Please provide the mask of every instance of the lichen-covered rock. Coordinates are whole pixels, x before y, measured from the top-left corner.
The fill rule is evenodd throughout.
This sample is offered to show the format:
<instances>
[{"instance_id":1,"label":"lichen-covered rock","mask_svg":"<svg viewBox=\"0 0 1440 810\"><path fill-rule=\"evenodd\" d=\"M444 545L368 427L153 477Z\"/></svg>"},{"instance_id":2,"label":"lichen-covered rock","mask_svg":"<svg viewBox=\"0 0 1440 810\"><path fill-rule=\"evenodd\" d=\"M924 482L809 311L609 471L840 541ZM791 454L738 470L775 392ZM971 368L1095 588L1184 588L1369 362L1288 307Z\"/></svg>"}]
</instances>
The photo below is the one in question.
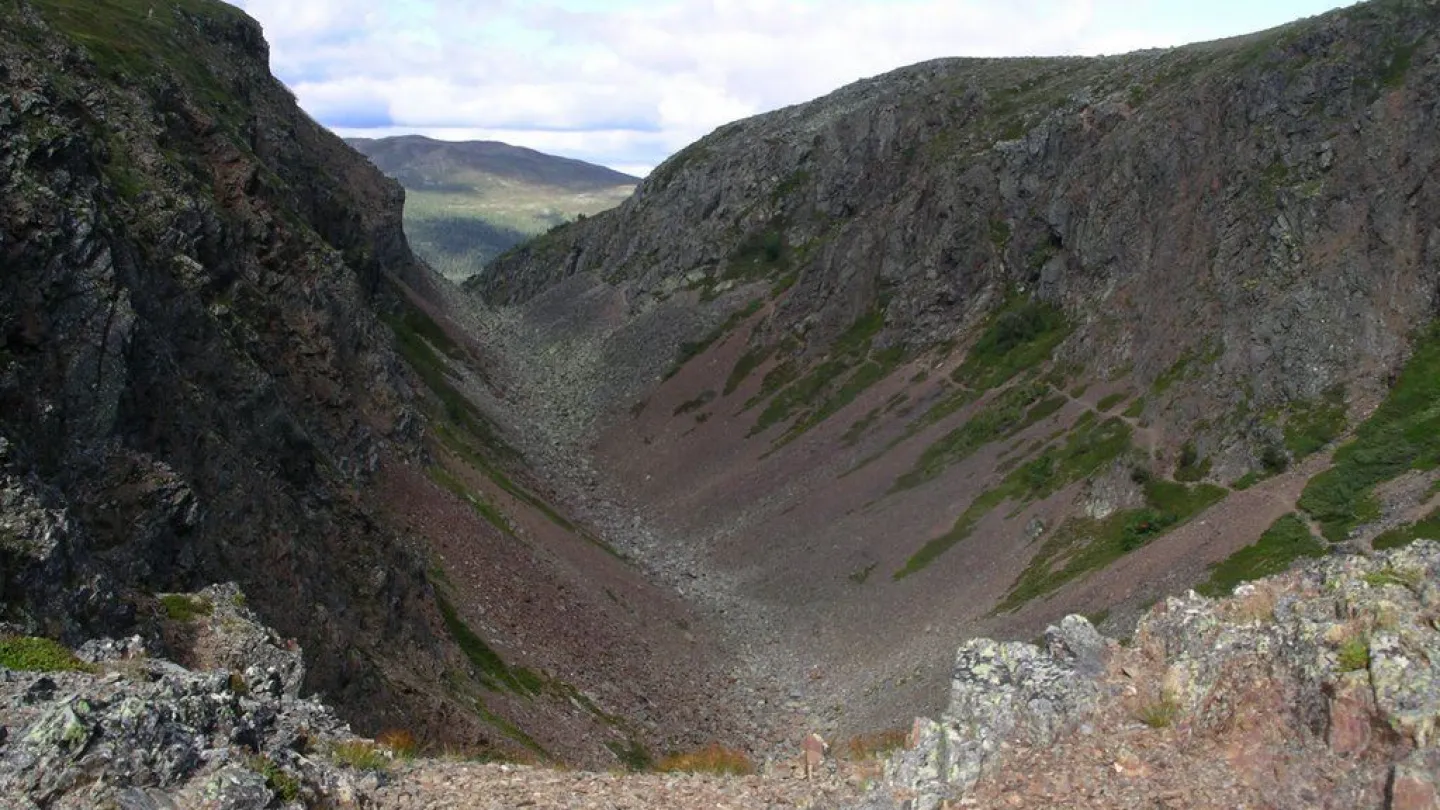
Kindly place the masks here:
<instances>
[{"instance_id":1,"label":"lichen-covered rock","mask_svg":"<svg viewBox=\"0 0 1440 810\"><path fill-rule=\"evenodd\" d=\"M865 807L930 810L946 798L958 799L992 776L1023 785L1026 775L1005 772L1016 751L1088 750L1072 731L1102 716L1114 727L1179 728L1184 736L1161 753L1124 749L1114 755L1113 772L1129 779L1151 773L1145 757L1179 756L1175 766L1204 774L1207 757L1226 756L1213 783L1277 806L1436 808L1440 777L1440 623L1439 619L1440 543L1420 541L1406 548L1375 554L1347 554L1314 561L1283 575L1240 586L1230 598L1214 600L1191 593L1164 601L1142 617L1128 648L1105 640L1085 620L1070 616L1046 633L1046 652L1027 644L972 640L958 652L949 707L939 722L918 720L908 749L891 758L884 783ZM1321 773L1331 783L1326 799L1315 781ZM1105 806L1131 806L1114 797Z\"/></svg>"},{"instance_id":2,"label":"lichen-covered rock","mask_svg":"<svg viewBox=\"0 0 1440 810\"><path fill-rule=\"evenodd\" d=\"M908 750L897 755L887 766L887 780L912 794L915 810L932 810L946 796L960 794L974 785L995 762L1003 744L1019 740L1041 746L1083 719L1101 696L1096 684L1108 654L1107 643L1083 616L1067 616L1060 625L1046 631L1046 651L1031 644L977 639L965 643L956 654L949 704L940 722L917 718Z\"/></svg>"},{"instance_id":3,"label":"lichen-covered rock","mask_svg":"<svg viewBox=\"0 0 1440 810\"><path fill-rule=\"evenodd\" d=\"M295 696L303 670L299 650L287 647L272 632L253 621L233 584L184 595L195 603L213 605L205 633L206 657L217 666L199 672L144 654L140 640L95 640L81 647L94 671L39 673L0 669L0 726L8 731L0 740L0 793L47 807L97 807L109 802L123 808L199 807L238 810L272 806L278 783L287 784L290 797L337 806L362 806L366 800L354 778L322 757L329 744L353 738L348 727L320 702Z\"/></svg>"}]
</instances>

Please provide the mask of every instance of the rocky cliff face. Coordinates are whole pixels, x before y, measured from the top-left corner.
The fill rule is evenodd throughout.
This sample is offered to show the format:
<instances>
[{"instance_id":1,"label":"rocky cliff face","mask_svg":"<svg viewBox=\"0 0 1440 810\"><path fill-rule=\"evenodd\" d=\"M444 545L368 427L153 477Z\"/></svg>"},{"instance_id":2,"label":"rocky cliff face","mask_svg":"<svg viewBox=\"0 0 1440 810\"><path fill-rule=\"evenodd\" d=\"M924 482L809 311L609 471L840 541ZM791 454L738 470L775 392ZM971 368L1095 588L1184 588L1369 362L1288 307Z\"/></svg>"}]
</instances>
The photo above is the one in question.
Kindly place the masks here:
<instances>
[{"instance_id":1,"label":"rocky cliff face","mask_svg":"<svg viewBox=\"0 0 1440 810\"><path fill-rule=\"evenodd\" d=\"M421 284L423 270L409 254L400 226L401 191L295 108L289 93L268 75L267 49L256 23L227 7L197 1L145 14L122 4L92 12L65 4L22 4L5 12L0 119L0 243L5 269L0 291L4 343L0 384L5 474L5 621L75 642L87 634L119 631L139 606L137 591L177 589L238 575L281 632L306 640L319 654L308 685L357 708L391 692L363 657L413 647L430 657L437 642L424 614L429 599L422 561L369 516L355 497L385 454L414 455L420 431L403 370L376 315L395 278Z\"/></svg>"},{"instance_id":2,"label":"rocky cliff face","mask_svg":"<svg viewBox=\"0 0 1440 810\"><path fill-rule=\"evenodd\" d=\"M770 344L797 333L801 344L780 349L818 357L848 326L878 306L884 314L876 345L925 350L950 341L964 346L976 322L1015 289L1062 308L1076 329L1058 356L1098 376L1124 376L1148 386L1188 350L1209 357L1202 380L1168 409L1181 427L1246 401L1255 409L1315 398L1336 382L1376 388L1376 368L1393 368L1404 354L1409 329L1435 314L1435 224L1427 214L1435 193L1434 4L1385 1L1233 40L1098 59L939 60L864 81L812 102L728 125L662 164L622 208L536 241L472 284L488 302L527 302L569 276L594 280L623 291L632 329L702 299L695 321L712 322L768 289L747 281L794 283L751 342ZM661 351L635 365L630 384L664 370L676 357ZM1245 466L1237 441L1208 436L1231 470ZM698 340L705 328L692 326L677 335Z\"/></svg>"},{"instance_id":3,"label":"rocky cliff face","mask_svg":"<svg viewBox=\"0 0 1440 810\"><path fill-rule=\"evenodd\" d=\"M1412 354L1429 358L1440 281L1436 122L1440 5L1380 0L1258 34L1175 49L1093 59L937 60L861 82L806 104L727 125L664 163L621 208L555 231L518 249L468 285L512 396L557 474L586 497L612 538L779 653L756 656L777 665L811 724L853 730L901 722L916 707L944 702L943 663L965 630L1029 638L1068 612L1110 612L1118 629L1133 622L1144 605L1205 578L1208 568L1255 541L1298 503L1319 524L1343 473L1306 488L1331 462L1326 451L1383 398ZM1428 470L1379 487L1429 452L1405 440L1404 460L1356 483L1326 537L1360 545L1435 508Z\"/></svg>"},{"instance_id":4,"label":"rocky cliff face","mask_svg":"<svg viewBox=\"0 0 1440 810\"><path fill-rule=\"evenodd\" d=\"M301 640L310 657L304 688L322 692L362 731L399 727L436 746L611 764L674 731L645 706L700 705L672 694L708 689L704 663L683 676L652 665L652 656L674 657L702 643L683 629L686 613L559 515L465 397L480 348L442 326L437 283L410 252L401 228L401 187L305 115L268 71L268 51L257 22L219 2L76 4L56 1L9 3L0 16L0 529L0 634L44 635L73 645L96 635L125 636L154 622L156 593L239 579L256 611L284 636ZM692 716L686 734L707 734Z\"/></svg>"}]
</instances>

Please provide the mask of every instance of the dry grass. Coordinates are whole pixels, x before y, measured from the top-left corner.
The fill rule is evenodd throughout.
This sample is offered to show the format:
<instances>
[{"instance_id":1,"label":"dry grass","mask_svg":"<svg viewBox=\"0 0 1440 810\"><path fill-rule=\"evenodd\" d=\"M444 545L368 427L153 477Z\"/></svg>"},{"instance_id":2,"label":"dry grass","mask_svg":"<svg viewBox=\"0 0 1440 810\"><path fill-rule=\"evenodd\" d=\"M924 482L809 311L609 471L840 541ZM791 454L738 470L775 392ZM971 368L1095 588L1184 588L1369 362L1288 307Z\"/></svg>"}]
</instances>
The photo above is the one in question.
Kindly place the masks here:
<instances>
[{"instance_id":1,"label":"dry grass","mask_svg":"<svg viewBox=\"0 0 1440 810\"><path fill-rule=\"evenodd\" d=\"M705 773L742 776L753 774L755 770L753 763L745 753L736 749L728 748L717 743L712 744L693 752L671 755L660 760L655 769L660 772L678 772Z\"/></svg>"},{"instance_id":2,"label":"dry grass","mask_svg":"<svg viewBox=\"0 0 1440 810\"><path fill-rule=\"evenodd\" d=\"M907 747L908 733L905 729L892 729L884 731L857 735L849 739L840 749L849 760L860 761L882 758L894 751Z\"/></svg>"},{"instance_id":3,"label":"dry grass","mask_svg":"<svg viewBox=\"0 0 1440 810\"><path fill-rule=\"evenodd\" d=\"M1231 618L1242 623L1268 623L1274 620L1277 601L1276 589L1268 583L1254 585L1250 589L1231 601L1228 607Z\"/></svg>"},{"instance_id":4,"label":"dry grass","mask_svg":"<svg viewBox=\"0 0 1440 810\"><path fill-rule=\"evenodd\" d=\"M389 750L395 757L408 760L414 758L418 753L419 745L412 732L404 729L387 729L379 733L375 739L377 744Z\"/></svg>"},{"instance_id":5,"label":"dry grass","mask_svg":"<svg viewBox=\"0 0 1440 810\"><path fill-rule=\"evenodd\" d=\"M338 764L362 771L384 771L390 763L390 755L379 746L366 740L353 740L336 744L331 751L331 757Z\"/></svg>"}]
</instances>

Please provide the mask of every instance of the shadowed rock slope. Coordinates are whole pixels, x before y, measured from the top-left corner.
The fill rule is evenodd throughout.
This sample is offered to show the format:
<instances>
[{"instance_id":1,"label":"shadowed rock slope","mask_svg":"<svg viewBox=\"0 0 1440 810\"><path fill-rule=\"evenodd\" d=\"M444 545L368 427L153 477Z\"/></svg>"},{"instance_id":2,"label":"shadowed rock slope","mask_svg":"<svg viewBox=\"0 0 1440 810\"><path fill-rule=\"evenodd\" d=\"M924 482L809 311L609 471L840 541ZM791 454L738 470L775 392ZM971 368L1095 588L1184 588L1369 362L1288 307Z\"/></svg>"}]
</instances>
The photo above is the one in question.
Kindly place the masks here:
<instances>
[{"instance_id":1,"label":"shadowed rock slope","mask_svg":"<svg viewBox=\"0 0 1440 810\"><path fill-rule=\"evenodd\" d=\"M566 479L610 538L720 614L794 693L796 710L816 727L855 730L904 723L912 711L944 701L944 663L967 630L1028 638L1069 611L1103 615L1121 631L1152 601L1194 583L1291 514L1332 543L1364 546L1434 509L1434 318L1440 281L1440 43L1436 2L1379 0L1247 37L1106 58L936 60L860 82L818 100L725 126L663 163L622 207L536 238L467 284L502 378L559 482ZM1372 411L1379 421L1332 455L1335 444Z\"/></svg>"},{"instance_id":2,"label":"shadowed rock slope","mask_svg":"<svg viewBox=\"0 0 1440 810\"><path fill-rule=\"evenodd\" d=\"M361 732L401 727L427 745L520 758L611 765L644 762L647 748L719 734L700 695L712 693L703 625L546 503L544 491L463 392L481 386L479 345L450 333L434 307L441 285L411 254L401 227L402 189L303 113L268 70L268 50L257 23L222 2L22 0L0 8L0 562L0 637L47 636L74 646L92 637L151 633L164 607L150 594L238 579L258 616L307 650L306 693L320 692ZM683 657L696 662L687 673L656 665Z\"/></svg>"}]
</instances>

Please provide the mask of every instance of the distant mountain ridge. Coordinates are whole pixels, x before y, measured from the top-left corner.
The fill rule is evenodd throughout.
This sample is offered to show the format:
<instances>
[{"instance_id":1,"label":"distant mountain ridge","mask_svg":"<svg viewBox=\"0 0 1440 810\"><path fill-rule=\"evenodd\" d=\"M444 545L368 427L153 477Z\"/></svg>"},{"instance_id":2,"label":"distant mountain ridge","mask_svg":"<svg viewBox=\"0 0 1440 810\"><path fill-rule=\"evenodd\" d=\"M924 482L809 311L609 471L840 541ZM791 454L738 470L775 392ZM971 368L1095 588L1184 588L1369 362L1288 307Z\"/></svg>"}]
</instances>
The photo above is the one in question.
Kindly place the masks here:
<instances>
[{"instance_id":1,"label":"distant mountain ridge","mask_svg":"<svg viewBox=\"0 0 1440 810\"><path fill-rule=\"evenodd\" d=\"M385 174L399 181L407 191L405 227L413 248L435 268L451 279L462 280L478 273L493 257L558 224L614 207L630 195L640 179L609 168L494 141L447 142L416 135L377 139L353 138L346 141Z\"/></svg>"},{"instance_id":2,"label":"distant mountain ridge","mask_svg":"<svg viewBox=\"0 0 1440 810\"><path fill-rule=\"evenodd\" d=\"M481 172L501 178L574 191L595 191L625 185L636 186L641 179L606 167L575 159L557 156L496 141L447 142L418 135L407 135L377 139L347 138L347 143L371 159L382 172L398 180L408 188L435 188L439 190L455 184L451 178L459 171Z\"/></svg>"}]
</instances>

